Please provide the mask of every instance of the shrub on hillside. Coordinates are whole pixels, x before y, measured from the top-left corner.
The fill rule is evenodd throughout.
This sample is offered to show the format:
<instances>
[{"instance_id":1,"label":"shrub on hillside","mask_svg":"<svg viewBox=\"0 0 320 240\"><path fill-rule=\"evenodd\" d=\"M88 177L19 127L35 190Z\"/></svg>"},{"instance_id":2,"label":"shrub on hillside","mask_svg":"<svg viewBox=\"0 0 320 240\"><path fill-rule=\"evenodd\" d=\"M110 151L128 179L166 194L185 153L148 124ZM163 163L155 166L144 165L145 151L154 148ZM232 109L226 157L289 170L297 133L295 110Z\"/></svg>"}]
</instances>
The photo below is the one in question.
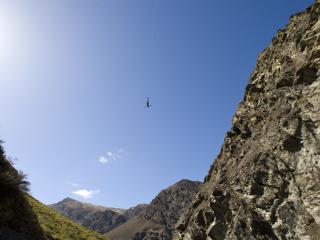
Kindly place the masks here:
<instances>
[{"instance_id":1,"label":"shrub on hillside","mask_svg":"<svg viewBox=\"0 0 320 240\"><path fill-rule=\"evenodd\" d=\"M28 191L29 189L29 183L26 179L26 175L21 171L18 172L17 170L13 168L11 163L6 156L4 150L2 146L3 141L0 141L0 187L1 191L18 191L16 190Z\"/></svg>"}]
</instances>

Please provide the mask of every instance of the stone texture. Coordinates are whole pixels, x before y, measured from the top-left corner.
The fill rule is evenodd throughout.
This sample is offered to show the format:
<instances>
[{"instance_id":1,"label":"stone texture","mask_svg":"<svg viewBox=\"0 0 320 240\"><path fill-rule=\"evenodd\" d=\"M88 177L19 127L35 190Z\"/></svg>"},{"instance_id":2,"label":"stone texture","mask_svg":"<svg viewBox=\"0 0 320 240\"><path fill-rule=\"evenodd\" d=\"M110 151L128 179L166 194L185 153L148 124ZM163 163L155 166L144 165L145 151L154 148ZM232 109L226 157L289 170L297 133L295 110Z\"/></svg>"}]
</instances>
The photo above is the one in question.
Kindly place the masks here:
<instances>
[{"instance_id":1,"label":"stone texture","mask_svg":"<svg viewBox=\"0 0 320 240\"><path fill-rule=\"evenodd\" d=\"M201 183L187 180L182 180L177 183L166 189L160 192L156 198L148 205L144 213L143 213L145 218L155 224L161 225L165 227L157 239L163 240L170 239L175 228L175 225L179 219L181 211L186 207L190 205L191 201L194 196L199 190L201 186ZM155 231L148 231L149 236L155 235ZM142 238L137 238L143 240L154 239L151 237L146 237Z\"/></svg>"},{"instance_id":2,"label":"stone texture","mask_svg":"<svg viewBox=\"0 0 320 240\"><path fill-rule=\"evenodd\" d=\"M288 25L283 30L279 30L271 45L260 54L256 67L251 76L243 100L239 105L232 121L233 126L226 136L220 153L211 168L205 180L205 184L194 200L192 205L182 216L177 226L180 239L186 240L253 239L303 239L307 240L320 239L320 81L319 77L320 55L320 3L316 3L305 11L292 16Z\"/></svg>"}]
</instances>

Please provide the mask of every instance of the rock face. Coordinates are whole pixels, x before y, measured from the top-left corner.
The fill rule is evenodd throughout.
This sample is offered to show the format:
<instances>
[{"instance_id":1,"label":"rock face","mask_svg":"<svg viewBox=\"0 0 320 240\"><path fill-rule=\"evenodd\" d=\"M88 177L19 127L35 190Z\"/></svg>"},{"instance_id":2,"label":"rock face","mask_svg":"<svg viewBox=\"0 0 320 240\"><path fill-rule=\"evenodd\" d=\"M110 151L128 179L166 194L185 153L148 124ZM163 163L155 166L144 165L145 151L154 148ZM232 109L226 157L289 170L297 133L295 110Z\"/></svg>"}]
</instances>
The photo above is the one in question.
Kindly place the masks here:
<instances>
[{"instance_id":1,"label":"rock face","mask_svg":"<svg viewBox=\"0 0 320 240\"><path fill-rule=\"evenodd\" d=\"M129 208L129 209L125 211L123 215L129 220L130 219L138 215L145 210L148 205L146 204L138 204L137 206Z\"/></svg>"},{"instance_id":2,"label":"rock face","mask_svg":"<svg viewBox=\"0 0 320 240\"><path fill-rule=\"evenodd\" d=\"M166 229L170 236L172 231L174 229L175 225L179 219L181 211L186 207L190 205L191 201L195 194L199 191L201 184L200 182L195 182L187 180L182 180L165 190L161 191L158 195L145 210L144 215L146 219L154 223L161 225L166 226Z\"/></svg>"},{"instance_id":3,"label":"rock face","mask_svg":"<svg viewBox=\"0 0 320 240\"><path fill-rule=\"evenodd\" d=\"M90 229L98 232L103 234L122 224L128 220L127 216L123 214L127 211L123 209L112 208L108 208L80 202L69 198L67 198L58 203L49 206L59 212L65 216L86 227ZM130 210L133 211L133 209Z\"/></svg>"},{"instance_id":4,"label":"rock face","mask_svg":"<svg viewBox=\"0 0 320 240\"><path fill-rule=\"evenodd\" d=\"M316 3L304 12L292 16L289 23L284 30L280 30L269 47L260 54L256 67L251 76L243 100L240 104L233 118L233 127L226 135L224 144L219 155L210 170L204 185L194 200L192 205L185 213L177 226L181 239L188 240L215 239L320 239L320 77L319 67L320 63L320 3Z\"/></svg>"},{"instance_id":5,"label":"rock face","mask_svg":"<svg viewBox=\"0 0 320 240\"><path fill-rule=\"evenodd\" d=\"M181 181L166 189L160 192L156 198L138 215L132 218L127 222L111 231L107 235L110 239L125 240L133 239L136 240L167 240L172 239L173 231L183 208L187 207L191 202L193 197L200 190L201 183L187 180L181 180Z\"/></svg>"}]
</instances>

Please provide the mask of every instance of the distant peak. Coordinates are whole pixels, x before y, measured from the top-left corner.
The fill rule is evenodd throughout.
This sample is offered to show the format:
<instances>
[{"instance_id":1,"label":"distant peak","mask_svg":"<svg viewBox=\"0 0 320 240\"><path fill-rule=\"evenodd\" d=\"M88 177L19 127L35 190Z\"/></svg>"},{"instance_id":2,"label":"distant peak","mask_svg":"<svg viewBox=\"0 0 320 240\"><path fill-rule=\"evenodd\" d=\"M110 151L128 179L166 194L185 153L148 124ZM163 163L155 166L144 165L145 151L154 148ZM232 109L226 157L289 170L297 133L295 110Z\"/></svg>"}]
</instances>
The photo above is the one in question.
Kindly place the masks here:
<instances>
[{"instance_id":1,"label":"distant peak","mask_svg":"<svg viewBox=\"0 0 320 240\"><path fill-rule=\"evenodd\" d=\"M179 181L178 180L177 184L182 183L190 183L194 182L188 179L183 179Z\"/></svg>"},{"instance_id":2,"label":"distant peak","mask_svg":"<svg viewBox=\"0 0 320 240\"><path fill-rule=\"evenodd\" d=\"M75 202L77 201L69 197L68 197L64 199L60 202Z\"/></svg>"},{"instance_id":3,"label":"distant peak","mask_svg":"<svg viewBox=\"0 0 320 240\"><path fill-rule=\"evenodd\" d=\"M183 179L181 180L174 184L174 185L178 186L183 185L197 185L202 183L198 181L194 181L186 179Z\"/></svg>"}]
</instances>

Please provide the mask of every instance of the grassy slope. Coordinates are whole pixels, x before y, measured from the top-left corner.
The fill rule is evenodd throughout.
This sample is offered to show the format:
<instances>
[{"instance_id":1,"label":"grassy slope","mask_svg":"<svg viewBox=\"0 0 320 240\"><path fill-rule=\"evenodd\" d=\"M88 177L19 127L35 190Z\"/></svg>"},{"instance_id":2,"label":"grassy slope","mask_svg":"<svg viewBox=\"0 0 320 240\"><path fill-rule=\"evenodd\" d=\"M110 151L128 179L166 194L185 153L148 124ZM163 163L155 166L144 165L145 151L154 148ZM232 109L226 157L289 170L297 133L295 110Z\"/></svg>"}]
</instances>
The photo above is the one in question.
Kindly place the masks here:
<instances>
[{"instance_id":1,"label":"grassy slope","mask_svg":"<svg viewBox=\"0 0 320 240\"><path fill-rule=\"evenodd\" d=\"M52 209L48 207L28 195L27 198L34 212L37 216L40 224L48 239L55 240L106 240L106 238L98 234L93 231L87 229L72 221L58 213Z\"/></svg>"},{"instance_id":2,"label":"grassy slope","mask_svg":"<svg viewBox=\"0 0 320 240\"><path fill-rule=\"evenodd\" d=\"M0 239L34 239L41 240L45 239L43 232L34 213L28 203L22 190L27 190L27 183L24 178L24 175L18 172L13 166L6 156L2 146L2 142L0 139Z\"/></svg>"}]
</instances>

